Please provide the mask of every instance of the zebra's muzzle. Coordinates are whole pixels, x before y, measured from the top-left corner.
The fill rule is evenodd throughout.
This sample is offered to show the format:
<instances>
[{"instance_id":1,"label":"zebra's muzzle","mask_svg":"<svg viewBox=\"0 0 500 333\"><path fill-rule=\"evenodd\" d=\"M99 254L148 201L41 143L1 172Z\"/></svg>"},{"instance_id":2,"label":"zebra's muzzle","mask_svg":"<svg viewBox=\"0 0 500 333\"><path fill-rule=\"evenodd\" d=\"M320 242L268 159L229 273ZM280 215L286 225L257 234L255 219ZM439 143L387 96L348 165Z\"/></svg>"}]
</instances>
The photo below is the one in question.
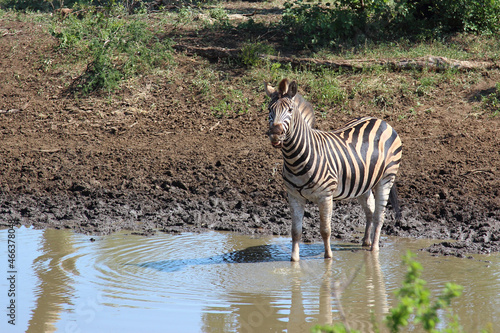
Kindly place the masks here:
<instances>
[{"instance_id":1,"label":"zebra's muzzle","mask_svg":"<svg viewBox=\"0 0 500 333\"><path fill-rule=\"evenodd\" d=\"M276 124L278 125L271 126L269 131L268 133L272 146L276 148L280 148L282 147L282 143L284 139L283 132L283 126L280 124Z\"/></svg>"},{"instance_id":2,"label":"zebra's muzzle","mask_svg":"<svg viewBox=\"0 0 500 333\"><path fill-rule=\"evenodd\" d=\"M275 141L271 140L271 143L273 147L277 148L281 148L282 146L282 142L281 140Z\"/></svg>"},{"instance_id":3,"label":"zebra's muzzle","mask_svg":"<svg viewBox=\"0 0 500 333\"><path fill-rule=\"evenodd\" d=\"M279 135L269 134L270 142L271 140L271 145L276 148L281 148L282 146L283 138Z\"/></svg>"}]
</instances>

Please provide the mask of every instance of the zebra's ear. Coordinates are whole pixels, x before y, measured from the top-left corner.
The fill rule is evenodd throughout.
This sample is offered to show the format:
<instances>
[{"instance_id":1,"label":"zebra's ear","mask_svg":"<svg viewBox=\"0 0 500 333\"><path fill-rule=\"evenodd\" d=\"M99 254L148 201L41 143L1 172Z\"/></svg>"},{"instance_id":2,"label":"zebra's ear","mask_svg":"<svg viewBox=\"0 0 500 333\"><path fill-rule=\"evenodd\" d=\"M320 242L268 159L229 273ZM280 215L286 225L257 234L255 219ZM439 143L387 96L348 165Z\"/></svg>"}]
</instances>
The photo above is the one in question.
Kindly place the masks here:
<instances>
[{"instance_id":1,"label":"zebra's ear","mask_svg":"<svg viewBox=\"0 0 500 333\"><path fill-rule=\"evenodd\" d=\"M281 80L278 86L279 96L281 98L287 94L288 93L289 83L287 78L285 78Z\"/></svg>"},{"instance_id":2,"label":"zebra's ear","mask_svg":"<svg viewBox=\"0 0 500 333\"><path fill-rule=\"evenodd\" d=\"M288 89L287 93L290 98L292 98L297 94L298 88L296 81L292 81L289 86Z\"/></svg>"},{"instance_id":3,"label":"zebra's ear","mask_svg":"<svg viewBox=\"0 0 500 333\"><path fill-rule=\"evenodd\" d=\"M267 96L271 97L272 94L275 93L275 89L268 83L265 81L264 80L265 89Z\"/></svg>"}]
</instances>

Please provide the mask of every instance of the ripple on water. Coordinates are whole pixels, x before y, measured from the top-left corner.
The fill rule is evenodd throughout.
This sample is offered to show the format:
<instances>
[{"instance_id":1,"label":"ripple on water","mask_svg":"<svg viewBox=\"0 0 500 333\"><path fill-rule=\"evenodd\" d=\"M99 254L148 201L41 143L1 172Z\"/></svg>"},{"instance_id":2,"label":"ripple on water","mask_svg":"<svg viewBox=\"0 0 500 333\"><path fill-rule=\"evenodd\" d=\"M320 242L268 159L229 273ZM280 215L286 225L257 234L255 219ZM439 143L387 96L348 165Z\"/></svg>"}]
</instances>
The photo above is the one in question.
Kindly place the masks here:
<instances>
[{"instance_id":1,"label":"ripple on water","mask_svg":"<svg viewBox=\"0 0 500 333\"><path fill-rule=\"evenodd\" d=\"M207 288L213 296L218 289L226 288L234 276L234 269L227 265L259 262L284 261L288 262L289 254L283 251L280 245L257 245L248 249L231 251L232 245L227 242L228 235L215 233L198 234L164 235L149 238L120 235L107 236L91 244L82 239L86 247L77 258L77 270L93 278L86 283L92 283L100 287L106 297L117 299L129 306L133 306L134 302L164 302L169 299L184 299L188 301L207 301ZM251 271L245 272L246 267L238 274L245 276L252 276ZM241 282L246 279L235 279Z\"/></svg>"}]
</instances>

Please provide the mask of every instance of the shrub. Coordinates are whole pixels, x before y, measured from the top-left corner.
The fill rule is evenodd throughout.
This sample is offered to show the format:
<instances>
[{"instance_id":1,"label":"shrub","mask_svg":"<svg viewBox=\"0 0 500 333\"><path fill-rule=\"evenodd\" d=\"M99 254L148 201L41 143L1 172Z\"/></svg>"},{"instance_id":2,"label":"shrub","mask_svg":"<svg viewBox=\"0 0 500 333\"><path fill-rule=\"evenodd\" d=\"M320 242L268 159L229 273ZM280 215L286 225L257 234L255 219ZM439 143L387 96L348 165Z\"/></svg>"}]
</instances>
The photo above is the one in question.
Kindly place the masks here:
<instances>
[{"instance_id":1,"label":"shrub","mask_svg":"<svg viewBox=\"0 0 500 333\"><path fill-rule=\"evenodd\" d=\"M254 43L246 43L242 46L241 53L241 60L243 64L249 67L255 66L260 64L264 61L258 56L261 54L274 54L275 50L270 46L261 42Z\"/></svg>"},{"instance_id":2,"label":"shrub","mask_svg":"<svg viewBox=\"0 0 500 333\"><path fill-rule=\"evenodd\" d=\"M354 37L355 33L366 23L362 15L348 7L343 6L339 3L337 6L328 4L324 5L318 3L314 4L306 3L302 0L296 0L293 2L287 1L284 6L285 8L281 23L289 32L285 39L305 46L324 45L334 46L338 41Z\"/></svg>"},{"instance_id":3,"label":"shrub","mask_svg":"<svg viewBox=\"0 0 500 333\"><path fill-rule=\"evenodd\" d=\"M251 107L249 103L248 98L244 96L243 92L241 90L229 88L225 93L224 98L218 101L217 104L211 107L212 113L216 118L233 117L247 113Z\"/></svg>"},{"instance_id":4,"label":"shrub","mask_svg":"<svg viewBox=\"0 0 500 333\"><path fill-rule=\"evenodd\" d=\"M86 12L93 11L93 14L85 15L81 20L71 15L63 22L54 21L52 32L60 41L59 48L67 50L78 60L87 62L86 70L75 83L72 88L76 91L81 91L85 94L101 89L110 91L116 88L121 80L148 71L155 67L163 66L171 60L171 52L169 39L162 41L151 31L147 20L142 20L141 17L127 15L123 7L116 5L108 8L103 12L92 7L86 8Z\"/></svg>"},{"instance_id":5,"label":"shrub","mask_svg":"<svg viewBox=\"0 0 500 333\"><path fill-rule=\"evenodd\" d=\"M412 36L418 38L432 38L437 34L467 31L478 33L491 33L500 31L500 0L481 0L477 1L457 0L397 0L393 1L385 0L335 0L324 4L320 2L314 3L306 3L302 0L290 0L285 3L285 9L281 23L288 32L288 39L305 47L317 46L334 46L340 43L360 44L367 39L382 40Z\"/></svg>"},{"instance_id":6,"label":"shrub","mask_svg":"<svg viewBox=\"0 0 500 333\"><path fill-rule=\"evenodd\" d=\"M211 27L216 28L225 28L229 27L229 17L227 12L224 8L220 7L216 7L214 8L210 8L208 11L208 16L210 17Z\"/></svg>"},{"instance_id":7,"label":"shrub","mask_svg":"<svg viewBox=\"0 0 500 333\"><path fill-rule=\"evenodd\" d=\"M499 113L500 115L500 83L496 83L495 87L492 92L487 95L482 97L482 105L485 111L489 111L491 112L490 117L496 117Z\"/></svg>"},{"instance_id":8,"label":"shrub","mask_svg":"<svg viewBox=\"0 0 500 333\"><path fill-rule=\"evenodd\" d=\"M425 331L430 332L436 332L435 327L439 322L438 311L442 309L449 309L452 299L461 295L462 287L453 283L446 283L442 293L438 297L436 301L432 302L430 290L426 286L426 281L421 278L422 268L421 264L412 259L416 256L409 251L403 258L403 261L408 267L407 273L402 286L396 293L398 303L396 307L390 309L390 314L386 317L386 322L391 332L399 332L399 328L408 325L411 315L415 324L421 323Z\"/></svg>"}]
</instances>

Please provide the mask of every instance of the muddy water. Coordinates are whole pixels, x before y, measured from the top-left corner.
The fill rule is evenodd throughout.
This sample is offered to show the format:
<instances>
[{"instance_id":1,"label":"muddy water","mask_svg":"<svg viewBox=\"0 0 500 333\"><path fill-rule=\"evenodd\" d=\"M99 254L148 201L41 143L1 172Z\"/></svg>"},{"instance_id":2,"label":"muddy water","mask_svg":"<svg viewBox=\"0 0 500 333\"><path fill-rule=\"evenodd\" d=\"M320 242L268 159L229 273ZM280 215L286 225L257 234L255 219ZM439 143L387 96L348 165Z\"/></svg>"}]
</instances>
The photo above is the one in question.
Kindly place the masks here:
<instances>
[{"instance_id":1,"label":"muddy water","mask_svg":"<svg viewBox=\"0 0 500 333\"><path fill-rule=\"evenodd\" d=\"M5 314L0 317L0 332L279 332L306 332L315 324L341 320L343 312L350 327L366 332L372 331L371 312L378 322L395 302L394 291L399 287L405 273L400 257L408 249L416 250L428 245L430 241L414 241L406 239L386 239L378 257L349 244L333 244L334 260L322 260L322 244L302 244L302 262L295 264L288 262L291 250L289 237L270 237L254 238L228 233L215 233L170 235L161 233L149 238L124 234L96 237L94 242L87 236L61 230L36 230L23 228L15 229L16 243L16 326L8 324ZM449 281L464 285L464 294L452 304L466 332L476 332L489 326L493 332L500 332L500 255L476 256L472 259L435 257L420 251L418 258L425 268L423 277L435 294ZM7 275L7 230L0 230L2 271ZM6 279L2 277L0 285L0 301L3 309L10 303ZM353 279L338 298L334 298L334 285ZM444 312L441 316L444 322L448 320ZM406 331L419 332L418 327Z\"/></svg>"}]
</instances>

